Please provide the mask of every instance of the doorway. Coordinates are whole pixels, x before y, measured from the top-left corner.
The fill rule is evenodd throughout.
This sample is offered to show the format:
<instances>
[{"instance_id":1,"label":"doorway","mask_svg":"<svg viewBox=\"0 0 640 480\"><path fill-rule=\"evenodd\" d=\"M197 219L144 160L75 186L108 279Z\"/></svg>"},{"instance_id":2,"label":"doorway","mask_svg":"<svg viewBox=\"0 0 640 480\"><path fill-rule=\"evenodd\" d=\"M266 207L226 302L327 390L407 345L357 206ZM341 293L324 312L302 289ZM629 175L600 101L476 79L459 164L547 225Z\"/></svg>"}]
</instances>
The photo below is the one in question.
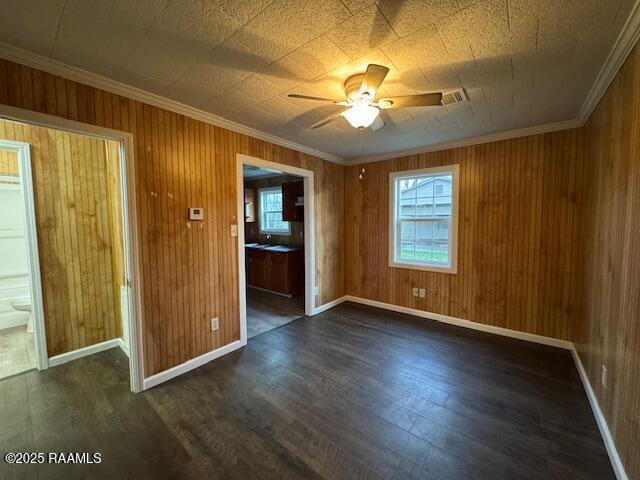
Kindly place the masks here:
<instances>
[{"instance_id":1,"label":"doorway","mask_svg":"<svg viewBox=\"0 0 640 480\"><path fill-rule=\"evenodd\" d=\"M0 138L0 223L0 251L3 258L0 264L0 379L10 377L37 368L47 368L46 341L42 316L42 299L38 255L37 235L33 197L29 144Z\"/></svg>"},{"instance_id":2,"label":"doorway","mask_svg":"<svg viewBox=\"0 0 640 480\"><path fill-rule=\"evenodd\" d=\"M244 155L238 154L238 241L240 282L239 287L241 323L241 340L245 343L250 338L288 323L305 315L311 316L314 308L315 234L313 226L313 172Z\"/></svg>"},{"instance_id":3,"label":"doorway","mask_svg":"<svg viewBox=\"0 0 640 480\"><path fill-rule=\"evenodd\" d=\"M135 232L133 228L135 214L133 192L133 167L127 160L131 158L131 135L123 133L0 105L0 127L0 138L9 138L15 143L22 143L30 154L29 164L34 176L23 183L32 193L31 214L35 251L40 256L32 262L40 280L41 290L39 303L31 294L34 323L41 326L40 332L42 359L37 366L39 371L107 350L120 353L109 355L119 372L123 364L128 366L131 389L135 392L142 391L142 374L139 312L140 304Z\"/></svg>"}]
</instances>

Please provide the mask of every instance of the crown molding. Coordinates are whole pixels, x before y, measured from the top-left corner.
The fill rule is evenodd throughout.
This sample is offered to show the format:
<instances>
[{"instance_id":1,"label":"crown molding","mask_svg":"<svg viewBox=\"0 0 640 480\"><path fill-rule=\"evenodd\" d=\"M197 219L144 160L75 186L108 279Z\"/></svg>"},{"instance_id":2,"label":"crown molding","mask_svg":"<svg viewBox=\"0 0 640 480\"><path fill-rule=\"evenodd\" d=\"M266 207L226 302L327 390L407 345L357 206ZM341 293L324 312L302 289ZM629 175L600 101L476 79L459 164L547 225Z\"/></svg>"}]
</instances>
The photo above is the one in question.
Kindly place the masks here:
<instances>
[{"instance_id":1,"label":"crown molding","mask_svg":"<svg viewBox=\"0 0 640 480\"><path fill-rule=\"evenodd\" d=\"M230 120L225 118L162 96L134 87L122 83L88 71L0 42L0 57L10 61L40 70L80 83L173 112L213 125L314 156L339 164L344 164L344 160L338 156L279 137Z\"/></svg>"},{"instance_id":2,"label":"crown molding","mask_svg":"<svg viewBox=\"0 0 640 480\"><path fill-rule=\"evenodd\" d=\"M640 0L636 0L631 12L609 54L594 83L590 92L586 97L580 110L578 118L585 124L597 106L599 102L616 76L640 37Z\"/></svg>"},{"instance_id":3,"label":"crown molding","mask_svg":"<svg viewBox=\"0 0 640 480\"><path fill-rule=\"evenodd\" d=\"M348 159L345 165L354 165L382 161L407 156L452 149L457 148L483 144L505 140L522 137L581 127L584 123L578 119L564 121L545 124L530 127L522 128L485 135L436 144L430 146L417 148L398 152L378 155L371 155Z\"/></svg>"},{"instance_id":4,"label":"crown molding","mask_svg":"<svg viewBox=\"0 0 640 480\"><path fill-rule=\"evenodd\" d=\"M456 148L581 127L586 123L640 37L640 0L636 0L630 14L612 48L591 89L587 95L576 118L571 120L556 122L442 143L399 152L375 155L368 155L345 160L338 156L309 147L229 120L219 116L143 90L107 78L19 48L0 42L0 57L18 63L48 72L75 81L136 100L236 132L322 158L335 163L345 165L353 165L386 160L405 156Z\"/></svg>"}]
</instances>

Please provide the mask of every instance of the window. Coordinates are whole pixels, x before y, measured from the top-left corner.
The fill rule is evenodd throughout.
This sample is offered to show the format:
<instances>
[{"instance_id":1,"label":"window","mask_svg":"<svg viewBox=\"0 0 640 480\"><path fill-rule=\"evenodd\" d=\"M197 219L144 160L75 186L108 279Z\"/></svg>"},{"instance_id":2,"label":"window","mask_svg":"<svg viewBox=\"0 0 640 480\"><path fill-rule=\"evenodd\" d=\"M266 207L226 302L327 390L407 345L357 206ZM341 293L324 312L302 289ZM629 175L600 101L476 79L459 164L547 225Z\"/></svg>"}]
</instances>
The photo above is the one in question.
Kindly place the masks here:
<instances>
[{"instance_id":1,"label":"window","mask_svg":"<svg viewBox=\"0 0 640 480\"><path fill-rule=\"evenodd\" d=\"M390 230L389 265L395 267L452 273L456 273L457 231L458 165L453 165L406 172L395 172L390 175Z\"/></svg>"},{"instance_id":2,"label":"window","mask_svg":"<svg viewBox=\"0 0 640 480\"><path fill-rule=\"evenodd\" d=\"M283 203L282 192L282 188L278 186L276 187L265 188L259 190L260 231L262 233L269 233L274 234L289 235L290 231L290 227L289 223L282 220Z\"/></svg>"}]
</instances>

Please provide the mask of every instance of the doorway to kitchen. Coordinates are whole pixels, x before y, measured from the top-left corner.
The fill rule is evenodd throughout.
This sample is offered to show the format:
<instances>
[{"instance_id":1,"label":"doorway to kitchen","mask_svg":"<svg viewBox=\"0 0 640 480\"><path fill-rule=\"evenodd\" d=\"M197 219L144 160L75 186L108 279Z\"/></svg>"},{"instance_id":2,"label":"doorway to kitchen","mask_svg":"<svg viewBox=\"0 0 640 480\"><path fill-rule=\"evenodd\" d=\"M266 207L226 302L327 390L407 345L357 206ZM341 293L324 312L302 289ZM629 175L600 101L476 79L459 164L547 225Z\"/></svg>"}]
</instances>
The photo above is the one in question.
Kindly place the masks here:
<instances>
[{"instance_id":1,"label":"doorway to kitchen","mask_svg":"<svg viewBox=\"0 0 640 480\"><path fill-rule=\"evenodd\" d=\"M238 154L238 203L239 235L241 335L244 341L255 336L279 327L305 315L311 315L313 310L313 228L312 198L313 172L266 161Z\"/></svg>"}]
</instances>

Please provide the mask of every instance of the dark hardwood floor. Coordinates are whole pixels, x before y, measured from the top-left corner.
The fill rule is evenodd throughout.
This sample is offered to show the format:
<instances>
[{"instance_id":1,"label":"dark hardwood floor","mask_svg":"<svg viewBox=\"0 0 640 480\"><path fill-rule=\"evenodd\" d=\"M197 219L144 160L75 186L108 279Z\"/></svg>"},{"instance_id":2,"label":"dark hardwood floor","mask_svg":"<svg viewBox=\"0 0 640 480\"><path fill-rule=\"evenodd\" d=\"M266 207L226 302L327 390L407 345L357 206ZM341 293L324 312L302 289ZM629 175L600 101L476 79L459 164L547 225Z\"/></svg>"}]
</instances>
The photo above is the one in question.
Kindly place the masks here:
<instances>
[{"instance_id":1,"label":"dark hardwood floor","mask_svg":"<svg viewBox=\"0 0 640 480\"><path fill-rule=\"evenodd\" d=\"M299 318L305 314L304 301L304 294L290 298L284 297L270 292L248 287L246 293L247 335L249 339L265 332L281 326Z\"/></svg>"},{"instance_id":2,"label":"dark hardwood floor","mask_svg":"<svg viewBox=\"0 0 640 480\"><path fill-rule=\"evenodd\" d=\"M100 465L63 465L7 466L0 468L1 478L279 478L506 479L615 479L593 416L569 352L348 303L310 319L306 317L252 338L247 347L139 395L129 394L126 358L115 349L43 372L34 372L0 381L0 451L101 451Z\"/></svg>"}]
</instances>

